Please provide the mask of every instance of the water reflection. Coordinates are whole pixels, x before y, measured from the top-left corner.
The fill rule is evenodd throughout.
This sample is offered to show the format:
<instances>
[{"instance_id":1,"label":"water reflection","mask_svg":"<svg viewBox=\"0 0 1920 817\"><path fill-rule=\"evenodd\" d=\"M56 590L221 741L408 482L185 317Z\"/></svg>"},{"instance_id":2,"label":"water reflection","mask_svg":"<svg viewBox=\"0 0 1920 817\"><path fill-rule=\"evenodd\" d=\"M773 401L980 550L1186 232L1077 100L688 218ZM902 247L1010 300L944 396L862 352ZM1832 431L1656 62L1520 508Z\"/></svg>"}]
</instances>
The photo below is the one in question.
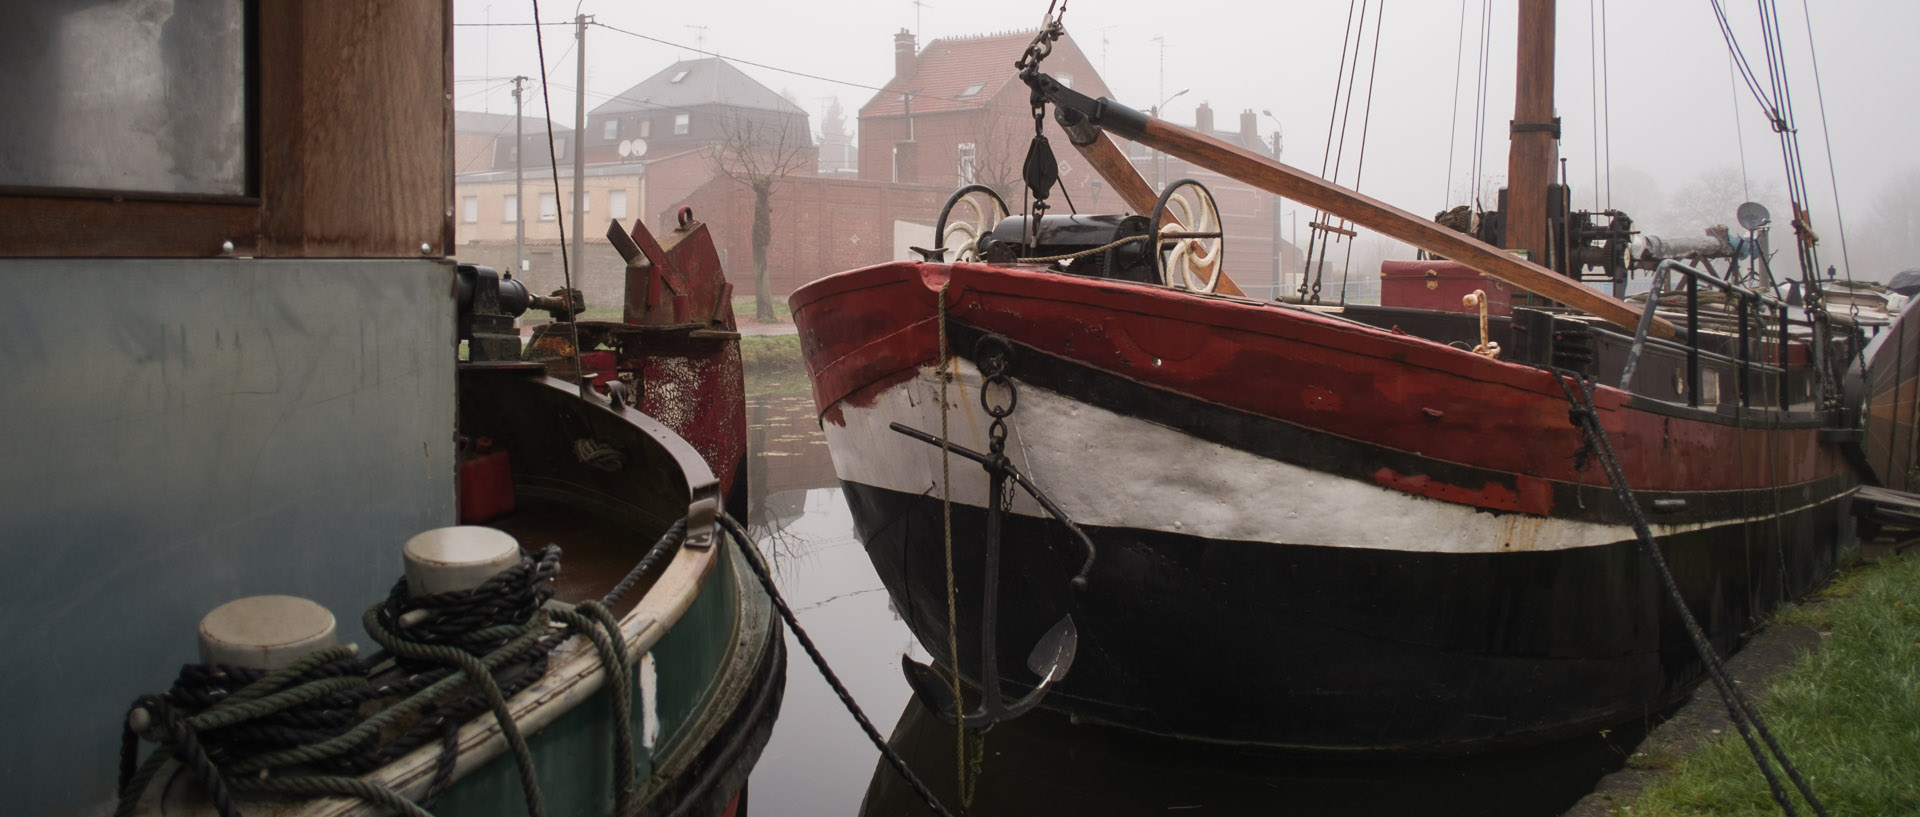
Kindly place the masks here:
<instances>
[{"instance_id":1,"label":"water reflection","mask_svg":"<svg viewBox=\"0 0 1920 817\"><path fill-rule=\"evenodd\" d=\"M954 728L938 720L917 701L908 701L888 742L950 810L995 817L1073 813L1114 815L1227 814L1378 815L1504 815L1548 817L1568 810L1604 774L1617 768L1643 730L1622 730L1551 746L1469 758L1374 760L1288 757L1165 740L1100 727L1070 724L1064 717L1042 711L993 727L968 754L971 796L962 798ZM932 814L920 798L889 765L877 763L859 813L873 817Z\"/></svg>"},{"instance_id":2,"label":"water reflection","mask_svg":"<svg viewBox=\"0 0 1920 817\"><path fill-rule=\"evenodd\" d=\"M1432 759L1379 762L1281 757L1168 741L1068 722L1056 715L1037 713L996 727L985 736L965 814L997 816L1074 813L1125 814L1503 815L1549 817L1569 808L1600 776L1617 768L1643 730L1634 728L1549 747L1470 759ZM897 713L889 742L945 803L961 809L954 732L913 700L898 666L902 652L926 658L892 607L857 537L807 394L756 397L750 401L753 500L749 522L790 604L852 694L885 733L888 717ZM751 812L776 816L921 815L930 811L877 753L790 636L788 684L780 719L751 780Z\"/></svg>"}]
</instances>

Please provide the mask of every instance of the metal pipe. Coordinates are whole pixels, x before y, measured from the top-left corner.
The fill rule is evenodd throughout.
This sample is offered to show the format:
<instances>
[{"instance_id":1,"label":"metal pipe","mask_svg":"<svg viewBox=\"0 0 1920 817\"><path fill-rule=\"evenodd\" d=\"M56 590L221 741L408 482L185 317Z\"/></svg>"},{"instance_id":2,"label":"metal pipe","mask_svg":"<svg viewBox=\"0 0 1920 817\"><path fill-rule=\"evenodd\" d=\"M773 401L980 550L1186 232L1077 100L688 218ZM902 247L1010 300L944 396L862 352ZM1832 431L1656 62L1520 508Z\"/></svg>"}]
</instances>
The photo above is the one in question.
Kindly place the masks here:
<instances>
[{"instance_id":1,"label":"metal pipe","mask_svg":"<svg viewBox=\"0 0 1920 817\"><path fill-rule=\"evenodd\" d=\"M1660 297L1665 289L1669 278L1669 271L1672 266L1676 266L1679 262L1665 261L1657 268L1649 290L1646 304L1629 350L1619 383L1619 389L1628 390L1639 358L1644 348L1655 313L1658 309Z\"/></svg>"},{"instance_id":2,"label":"metal pipe","mask_svg":"<svg viewBox=\"0 0 1920 817\"><path fill-rule=\"evenodd\" d=\"M1689 274L1687 278L1687 311L1686 320L1688 355L1687 360L1687 382L1686 387L1689 406L1697 408L1700 404L1699 334L1698 285L1700 278Z\"/></svg>"},{"instance_id":3,"label":"metal pipe","mask_svg":"<svg viewBox=\"0 0 1920 817\"><path fill-rule=\"evenodd\" d=\"M585 36L587 16L579 13L576 17L577 42L576 112L574 133L573 204L573 246L572 251L574 272L584 282L584 221L583 216L585 208L584 173L584 148L586 139L584 98L585 80Z\"/></svg>"}]
</instances>

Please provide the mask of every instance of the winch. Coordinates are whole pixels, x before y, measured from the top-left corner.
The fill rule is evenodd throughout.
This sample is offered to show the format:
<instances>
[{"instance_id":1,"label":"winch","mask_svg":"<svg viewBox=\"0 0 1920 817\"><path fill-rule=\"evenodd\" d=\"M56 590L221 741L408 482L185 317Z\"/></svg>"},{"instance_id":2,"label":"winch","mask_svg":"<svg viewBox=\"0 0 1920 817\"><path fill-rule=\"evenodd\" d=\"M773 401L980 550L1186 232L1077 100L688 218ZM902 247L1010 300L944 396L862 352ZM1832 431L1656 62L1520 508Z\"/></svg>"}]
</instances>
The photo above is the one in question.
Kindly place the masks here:
<instances>
[{"instance_id":1,"label":"winch","mask_svg":"<svg viewBox=\"0 0 1920 817\"><path fill-rule=\"evenodd\" d=\"M1138 215L1042 215L1038 221L1032 248L1025 245L1030 216L1018 215L1004 219L979 241L979 256L990 263L1011 263L1049 259L1055 269L1076 274L1144 283L1158 283L1160 277L1154 268L1147 237L1152 229L1149 219Z\"/></svg>"}]
</instances>

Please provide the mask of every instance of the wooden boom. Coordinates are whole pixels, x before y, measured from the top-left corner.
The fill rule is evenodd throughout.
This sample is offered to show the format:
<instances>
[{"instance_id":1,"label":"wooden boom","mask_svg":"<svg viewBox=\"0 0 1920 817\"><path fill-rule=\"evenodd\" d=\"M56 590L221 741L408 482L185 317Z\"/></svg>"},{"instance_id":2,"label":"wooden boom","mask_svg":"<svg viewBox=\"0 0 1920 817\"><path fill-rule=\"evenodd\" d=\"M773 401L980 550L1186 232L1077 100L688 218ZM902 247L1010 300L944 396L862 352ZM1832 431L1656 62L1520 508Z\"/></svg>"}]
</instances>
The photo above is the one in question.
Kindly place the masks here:
<instances>
[{"instance_id":1,"label":"wooden boom","mask_svg":"<svg viewBox=\"0 0 1920 817\"><path fill-rule=\"evenodd\" d=\"M1075 145L1085 153L1105 140L1105 134L1093 132L1088 125L1145 145L1283 197L1330 212L1395 239L1432 251L1504 282L1582 310L1630 330L1637 329L1642 311L1624 302L1588 288L1564 276L1469 236L1238 146L1148 116L1103 98L1094 100L1064 88L1042 73L1026 79L1057 105L1062 123ZM1124 198L1132 185L1108 175L1110 165L1089 155L1088 160ZM1673 339L1679 332L1672 323L1655 315L1649 330L1653 335ZM1124 175L1141 184L1128 164ZM1118 156L1118 150L1109 143L1106 147Z\"/></svg>"},{"instance_id":2,"label":"wooden boom","mask_svg":"<svg viewBox=\"0 0 1920 817\"><path fill-rule=\"evenodd\" d=\"M1079 139L1071 140L1084 160L1088 162L1134 212L1151 217L1159 197L1128 160L1109 135L1103 132L1094 132L1084 145ZM1245 292L1221 269L1215 291L1221 294L1245 297ZM1164 223L1176 228L1180 226L1169 212Z\"/></svg>"}]
</instances>

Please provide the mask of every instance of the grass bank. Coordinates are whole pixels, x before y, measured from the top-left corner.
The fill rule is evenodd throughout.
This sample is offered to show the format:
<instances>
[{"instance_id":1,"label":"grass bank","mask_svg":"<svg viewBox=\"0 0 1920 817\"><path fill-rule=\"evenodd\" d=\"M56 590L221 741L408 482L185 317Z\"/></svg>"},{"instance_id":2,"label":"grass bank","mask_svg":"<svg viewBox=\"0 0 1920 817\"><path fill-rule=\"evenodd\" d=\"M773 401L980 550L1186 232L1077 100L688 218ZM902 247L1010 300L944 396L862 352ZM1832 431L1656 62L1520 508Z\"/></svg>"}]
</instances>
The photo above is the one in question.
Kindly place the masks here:
<instances>
[{"instance_id":1,"label":"grass bank","mask_svg":"<svg viewBox=\"0 0 1920 817\"><path fill-rule=\"evenodd\" d=\"M1920 558L1908 557L1852 570L1824 593L1821 602L1792 608L1782 614L1783 622L1813 627L1822 635L1821 647L1769 682L1759 709L1763 718L1831 815L1920 815ZM1639 817L1677 815L1780 815L1743 741L1731 727L1694 754L1675 762L1668 774L1642 792L1637 802L1614 813Z\"/></svg>"},{"instance_id":2,"label":"grass bank","mask_svg":"<svg viewBox=\"0 0 1920 817\"><path fill-rule=\"evenodd\" d=\"M797 335L768 335L764 336L746 336L740 339L747 393L751 395L806 392L809 388Z\"/></svg>"}]
</instances>

